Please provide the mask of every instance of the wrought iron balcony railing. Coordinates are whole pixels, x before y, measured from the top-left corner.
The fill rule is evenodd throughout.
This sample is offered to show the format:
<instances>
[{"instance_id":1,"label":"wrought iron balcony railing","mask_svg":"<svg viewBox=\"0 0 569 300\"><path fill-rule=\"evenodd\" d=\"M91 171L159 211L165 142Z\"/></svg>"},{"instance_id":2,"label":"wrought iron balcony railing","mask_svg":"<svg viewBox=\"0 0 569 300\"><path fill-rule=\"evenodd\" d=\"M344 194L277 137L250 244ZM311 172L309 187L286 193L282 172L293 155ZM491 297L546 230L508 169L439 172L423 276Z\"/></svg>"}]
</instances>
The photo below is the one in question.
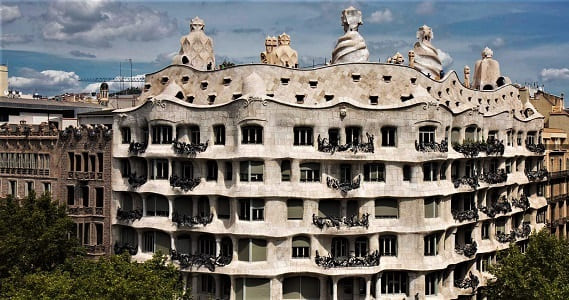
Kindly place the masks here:
<instances>
[{"instance_id":1,"label":"wrought iron balcony railing","mask_svg":"<svg viewBox=\"0 0 569 300\"><path fill-rule=\"evenodd\" d=\"M415 145L416 151L425 152L441 152L443 153L448 152L448 144L447 139L442 139L441 143L431 142L425 142L419 143L416 139L415 141Z\"/></svg>"},{"instance_id":2,"label":"wrought iron balcony railing","mask_svg":"<svg viewBox=\"0 0 569 300\"><path fill-rule=\"evenodd\" d=\"M146 150L148 145L146 142L140 143L142 142L131 142L129 146L129 153L131 153L136 155L144 153Z\"/></svg>"},{"instance_id":3,"label":"wrought iron balcony railing","mask_svg":"<svg viewBox=\"0 0 569 300\"><path fill-rule=\"evenodd\" d=\"M512 211L512 209L511 205L505 196L503 196L499 198L501 199L495 200L495 199L491 201L491 205L486 207L487 206L482 206L480 207L480 211L481 211L489 217L493 219L496 215L501 213L504 214L508 213Z\"/></svg>"},{"instance_id":4,"label":"wrought iron balcony railing","mask_svg":"<svg viewBox=\"0 0 569 300\"><path fill-rule=\"evenodd\" d=\"M216 256L209 254L200 253L196 254L192 254L180 253L175 250L171 250L171 260L174 261L174 260L178 261L181 268L191 268L195 266L198 269L205 266L209 271L214 272L216 267L222 267L230 264L232 260L232 256L227 256L221 255L216 257Z\"/></svg>"},{"instance_id":5,"label":"wrought iron balcony railing","mask_svg":"<svg viewBox=\"0 0 569 300\"><path fill-rule=\"evenodd\" d=\"M569 172L568 170L565 170L561 171L549 172L548 177L550 179L568 178L569 178Z\"/></svg>"},{"instance_id":6,"label":"wrought iron balcony railing","mask_svg":"<svg viewBox=\"0 0 569 300\"><path fill-rule=\"evenodd\" d=\"M504 169L499 169L495 171L485 171L481 174L479 176L479 180L485 182L489 184L495 184L502 183L507 181L507 174Z\"/></svg>"},{"instance_id":7,"label":"wrought iron balcony railing","mask_svg":"<svg viewBox=\"0 0 569 300\"><path fill-rule=\"evenodd\" d=\"M331 144L327 138L322 138L319 134L317 140L318 146L317 151L324 152L333 154L336 152L341 152L350 151L354 153L360 152L369 153L374 153L374 145L373 143L374 139L374 135L370 135L369 133L366 133L367 143L361 143L357 141L349 143L343 145Z\"/></svg>"},{"instance_id":8,"label":"wrought iron balcony railing","mask_svg":"<svg viewBox=\"0 0 569 300\"><path fill-rule=\"evenodd\" d=\"M471 187L473 189L475 189L480 186L479 183L478 176L474 175L475 176L464 176L460 178L454 179L453 182L455 188L459 188L462 185L467 185Z\"/></svg>"},{"instance_id":9,"label":"wrought iron balcony railing","mask_svg":"<svg viewBox=\"0 0 569 300\"><path fill-rule=\"evenodd\" d=\"M455 248L455 252L458 254L463 255L467 257L471 257L475 255L477 252L477 245L476 241L473 241L472 243L461 245L456 246Z\"/></svg>"},{"instance_id":10,"label":"wrought iron balcony railing","mask_svg":"<svg viewBox=\"0 0 569 300\"><path fill-rule=\"evenodd\" d=\"M461 153L466 157L472 158L478 156L480 152L484 152L488 155L503 155L505 148L502 140L492 139L489 138L486 142L481 141L479 142L466 142L462 144L453 143L453 149L457 152Z\"/></svg>"},{"instance_id":11,"label":"wrought iron balcony railing","mask_svg":"<svg viewBox=\"0 0 569 300\"><path fill-rule=\"evenodd\" d=\"M545 151L545 145L541 143L535 144L531 144L527 142L526 143L526 149L531 152L543 154L542 153L546 152Z\"/></svg>"},{"instance_id":12,"label":"wrought iron balcony railing","mask_svg":"<svg viewBox=\"0 0 569 300\"><path fill-rule=\"evenodd\" d=\"M549 174L546 168L542 168L540 169L535 171L531 171L525 170L526 175L529 181L537 181L547 179L547 178Z\"/></svg>"},{"instance_id":13,"label":"wrought iron balcony railing","mask_svg":"<svg viewBox=\"0 0 569 300\"><path fill-rule=\"evenodd\" d=\"M119 244L117 241L114 246L114 253L116 254L120 254L126 251L131 255L136 255L138 251L138 246L136 245L131 245L131 244L127 242L128 243Z\"/></svg>"},{"instance_id":14,"label":"wrought iron balcony railing","mask_svg":"<svg viewBox=\"0 0 569 300\"><path fill-rule=\"evenodd\" d=\"M172 144L173 144L173 148L175 153L177 154L194 156L198 153L205 152L207 149L209 140L205 142L207 143L199 143L197 144L174 141Z\"/></svg>"},{"instance_id":15,"label":"wrought iron balcony railing","mask_svg":"<svg viewBox=\"0 0 569 300\"><path fill-rule=\"evenodd\" d=\"M473 208L475 209L459 211L457 210L451 210L454 219L460 221L458 222L462 222L468 220L470 221L479 219L478 208Z\"/></svg>"},{"instance_id":16,"label":"wrought iron balcony railing","mask_svg":"<svg viewBox=\"0 0 569 300\"><path fill-rule=\"evenodd\" d=\"M368 267L379 266L380 262L381 253L377 250L362 257L350 256L339 257L327 256L320 256L317 249L315 259L315 263L319 266L326 268L356 267Z\"/></svg>"},{"instance_id":17,"label":"wrought iron balcony railing","mask_svg":"<svg viewBox=\"0 0 569 300\"><path fill-rule=\"evenodd\" d=\"M455 288L456 287L461 289L465 289L472 288L473 292L475 291L480 283L479 278L476 276L471 273L473 272L469 272L469 276L461 280L459 279L454 281Z\"/></svg>"},{"instance_id":18,"label":"wrought iron balcony railing","mask_svg":"<svg viewBox=\"0 0 569 300\"><path fill-rule=\"evenodd\" d=\"M140 220L142 218L143 214L142 210L138 209L131 210L127 211L123 211L120 207L117 210L117 218L119 221L123 221L132 222L136 220Z\"/></svg>"},{"instance_id":19,"label":"wrought iron balcony railing","mask_svg":"<svg viewBox=\"0 0 569 300\"><path fill-rule=\"evenodd\" d=\"M561 195L556 195L548 197L547 201L549 205L550 204L555 203L562 201L566 201L569 200L569 194L559 194Z\"/></svg>"},{"instance_id":20,"label":"wrought iron balcony railing","mask_svg":"<svg viewBox=\"0 0 569 300\"><path fill-rule=\"evenodd\" d=\"M520 197L520 199L515 199L517 198L512 199L512 206L520 208L525 211L526 210L530 207L530 203L528 198L526 195L522 194Z\"/></svg>"},{"instance_id":21,"label":"wrought iron balcony railing","mask_svg":"<svg viewBox=\"0 0 569 300\"><path fill-rule=\"evenodd\" d=\"M93 215L94 209L93 207L68 207L67 210L68 214L71 215Z\"/></svg>"},{"instance_id":22,"label":"wrought iron balcony railing","mask_svg":"<svg viewBox=\"0 0 569 300\"><path fill-rule=\"evenodd\" d=\"M313 224L320 229L332 227L339 229L342 224L348 227L364 227L367 229L369 226L369 214L365 213L360 217L357 215L353 215L349 217L336 217L332 216L324 217L320 217L313 214L312 219L313 217Z\"/></svg>"},{"instance_id":23,"label":"wrought iron balcony railing","mask_svg":"<svg viewBox=\"0 0 569 300\"><path fill-rule=\"evenodd\" d=\"M200 176L196 178L191 178L179 177L176 175L172 175L169 180L170 181L170 185L174 188L181 188L183 191L188 192L186 191L191 191L200 184L201 180Z\"/></svg>"},{"instance_id":24,"label":"wrought iron balcony railing","mask_svg":"<svg viewBox=\"0 0 569 300\"><path fill-rule=\"evenodd\" d=\"M207 216L190 216L183 214L181 215L177 212L173 212L172 217L172 222L177 224L177 226L183 226L192 227L200 224L204 226L211 223L213 219L213 214L211 214Z\"/></svg>"},{"instance_id":25,"label":"wrought iron balcony railing","mask_svg":"<svg viewBox=\"0 0 569 300\"><path fill-rule=\"evenodd\" d=\"M341 191L344 194L354 189L356 189L360 187L361 181L361 175L359 175L356 179L351 182L341 182L337 179L331 177L327 177L327 186L330 188Z\"/></svg>"},{"instance_id":26,"label":"wrought iron balcony railing","mask_svg":"<svg viewBox=\"0 0 569 300\"><path fill-rule=\"evenodd\" d=\"M506 243L515 242L517 238L527 238L531 233L531 227L528 223L524 223L521 228L516 228L512 230L511 230L509 234L503 232L499 232L496 236L496 240L501 243Z\"/></svg>"},{"instance_id":27,"label":"wrought iron balcony railing","mask_svg":"<svg viewBox=\"0 0 569 300\"><path fill-rule=\"evenodd\" d=\"M146 183L147 179L147 176L145 175L137 176L136 173L131 173L128 177L128 181L129 185L133 188L137 188L141 186Z\"/></svg>"},{"instance_id":28,"label":"wrought iron balcony railing","mask_svg":"<svg viewBox=\"0 0 569 300\"><path fill-rule=\"evenodd\" d=\"M89 254L104 254L106 249L105 245L87 245L86 247L85 245L86 251Z\"/></svg>"}]
</instances>

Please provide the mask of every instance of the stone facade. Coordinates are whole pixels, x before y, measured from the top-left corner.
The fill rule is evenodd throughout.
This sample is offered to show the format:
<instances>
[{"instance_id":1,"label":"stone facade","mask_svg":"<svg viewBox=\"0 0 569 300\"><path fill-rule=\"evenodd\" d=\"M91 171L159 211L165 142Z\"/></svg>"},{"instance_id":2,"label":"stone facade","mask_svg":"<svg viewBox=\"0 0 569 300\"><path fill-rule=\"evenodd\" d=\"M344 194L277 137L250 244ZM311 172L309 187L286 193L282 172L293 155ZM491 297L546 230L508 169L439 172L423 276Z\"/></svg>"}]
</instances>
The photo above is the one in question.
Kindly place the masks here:
<instances>
[{"instance_id":1,"label":"stone facade","mask_svg":"<svg viewBox=\"0 0 569 300\"><path fill-rule=\"evenodd\" d=\"M452 71L439 82L403 64L347 63L305 70L263 64L239 66L205 73L186 66L174 65L147 75L142 106L115 111L112 173L113 199L112 204L113 242L116 252L130 251L136 260L147 260L156 251L168 252L181 269L195 299L426 299L448 299L473 296L490 277L486 267L495 260L496 253L514 242L524 249L529 230L539 230L545 226L546 199L540 190L548 176L543 176L543 154L537 150L544 117L533 108L524 89L509 84L492 91L472 90L464 86Z\"/></svg>"}]
</instances>

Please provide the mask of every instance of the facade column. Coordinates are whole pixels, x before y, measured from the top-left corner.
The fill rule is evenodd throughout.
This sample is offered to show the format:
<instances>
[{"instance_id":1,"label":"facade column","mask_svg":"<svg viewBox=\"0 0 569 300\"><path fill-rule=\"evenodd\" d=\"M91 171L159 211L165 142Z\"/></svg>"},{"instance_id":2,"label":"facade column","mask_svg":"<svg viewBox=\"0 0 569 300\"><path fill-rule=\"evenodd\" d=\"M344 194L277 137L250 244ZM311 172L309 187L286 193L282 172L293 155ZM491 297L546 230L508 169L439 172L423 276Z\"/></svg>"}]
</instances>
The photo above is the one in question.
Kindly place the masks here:
<instances>
[{"instance_id":1,"label":"facade column","mask_svg":"<svg viewBox=\"0 0 569 300\"><path fill-rule=\"evenodd\" d=\"M174 200L168 197L168 201L169 209L168 217L171 221L172 217L172 216L174 208Z\"/></svg>"},{"instance_id":2,"label":"facade column","mask_svg":"<svg viewBox=\"0 0 569 300\"><path fill-rule=\"evenodd\" d=\"M371 277L368 277L364 280L366 280L365 299L366 300L370 300L371 298Z\"/></svg>"},{"instance_id":3,"label":"facade column","mask_svg":"<svg viewBox=\"0 0 569 300\"><path fill-rule=\"evenodd\" d=\"M198 294L198 274L192 273L190 273L191 281L192 281L191 288L192 286L191 292L193 296L199 295ZM196 298L198 298L197 296Z\"/></svg>"},{"instance_id":4,"label":"facade column","mask_svg":"<svg viewBox=\"0 0 569 300\"><path fill-rule=\"evenodd\" d=\"M233 253L232 254L232 262L237 262L238 260L238 239L234 237L231 237ZM233 280L234 280L232 276L231 280L232 280L231 286L232 284L232 291L233 289L234 284Z\"/></svg>"},{"instance_id":5,"label":"facade column","mask_svg":"<svg viewBox=\"0 0 569 300\"><path fill-rule=\"evenodd\" d=\"M216 237L215 239L216 243L216 247L215 252L216 257L219 257L221 252L221 237ZM217 281L216 282L217 284Z\"/></svg>"},{"instance_id":6,"label":"facade column","mask_svg":"<svg viewBox=\"0 0 569 300\"><path fill-rule=\"evenodd\" d=\"M334 277L332 279L333 283L332 290L332 300L338 300L338 278Z\"/></svg>"},{"instance_id":7,"label":"facade column","mask_svg":"<svg viewBox=\"0 0 569 300\"><path fill-rule=\"evenodd\" d=\"M142 203L143 217L147 216L146 215L147 207L146 209L147 204L146 202L147 196L143 194L141 195Z\"/></svg>"},{"instance_id":8,"label":"facade column","mask_svg":"<svg viewBox=\"0 0 569 300\"><path fill-rule=\"evenodd\" d=\"M273 277L275 278L270 279L270 291L271 299L274 300L281 300L283 299L282 290L282 279L278 277Z\"/></svg>"},{"instance_id":9,"label":"facade column","mask_svg":"<svg viewBox=\"0 0 569 300\"><path fill-rule=\"evenodd\" d=\"M142 242L143 244L142 237L142 232L137 230L138 249L138 253L142 253Z\"/></svg>"},{"instance_id":10,"label":"facade column","mask_svg":"<svg viewBox=\"0 0 569 300\"><path fill-rule=\"evenodd\" d=\"M231 286L230 287L229 300L236 300L235 289L236 280L235 280L234 276L230 276L230 282Z\"/></svg>"},{"instance_id":11,"label":"facade column","mask_svg":"<svg viewBox=\"0 0 569 300\"><path fill-rule=\"evenodd\" d=\"M182 273L183 283L183 288L184 294L187 290L188 280L188 273L184 272Z\"/></svg>"},{"instance_id":12,"label":"facade column","mask_svg":"<svg viewBox=\"0 0 569 300\"><path fill-rule=\"evenodd\" d=\"M382 274L378 272L377 277L375 288L376 291L375 296L376 299L379 299L381 295L381 278Z\"/></svg>"},{"instance_id":13,"label":"facade column","mask_svg":"<svg viewBox=\"0 0 569 300\"><path fill-rule=\"evenodd\" d=\"M176 241L175 243L176 239L174 233L172 233L170 234L171 242L171 248L174 252L176 249Z\"/></svg>"}]
</instances>

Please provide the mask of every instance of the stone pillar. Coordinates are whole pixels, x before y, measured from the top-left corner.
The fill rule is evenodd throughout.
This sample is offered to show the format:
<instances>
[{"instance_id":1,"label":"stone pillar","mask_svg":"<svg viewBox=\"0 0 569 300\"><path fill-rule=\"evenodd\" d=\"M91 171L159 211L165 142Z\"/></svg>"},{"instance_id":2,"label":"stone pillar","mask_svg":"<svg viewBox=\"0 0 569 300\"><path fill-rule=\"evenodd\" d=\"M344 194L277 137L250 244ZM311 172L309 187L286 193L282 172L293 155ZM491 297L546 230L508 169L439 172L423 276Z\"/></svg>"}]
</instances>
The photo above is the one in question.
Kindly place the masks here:
<instances>
[{"instance_id":1,"label":"stone pillar","mask_svg":"<svg viewBox=\"0 0 569 300\"><path fill-rule=\"evenodd\" d=\"M274 300L279 300L283 299L282 290L282 279L278 277L277 277L270 279L270 291L271 299Z\"/></svg>"},{"instance_id":2,"label":"stone pillar","mask_svg":"<svg viewBox=\"0 0 569 300\"><path fill-rule=\"evenodd\" d=\"M138 249L138 252L139 254L142 253L142 245L143 241L142 236L142 232L137 230Z\"/></svg>"},{"instance_id":3,"label":"stone pillar","mask_svg":"<svg viewBox=\"0 0 569 300\"><path fill-rule=\"evenodd\" d=\"M365 300L371 300L371 277L367 277L366 280Z\"/></svg>"},{"instance_id":4,"label":"stone pillar","mask_svg":"<svg viewBox=\"0 0 569 300\"><path fill-rule=\"evenodd\" d=\"M184 272L182 273L183 281L183 289L185 293L187 289L188 277L188 273Z\"/></svg>"},{"instance_id":5,"label":"stone pillar","mask_svg":"<svg viewBox=\"0 0 569 300\"><path fill-rule=\"evenodd\" d=\"M378 273L375 287L376 292L375 295L376 299L379 299L381 295L381 278L382 274L380 273Z\"/></svg>"},{"instance_id":6,"label":"stone pillar","mask_svg":"<svg viewBox=\"0 0 569 300\"><path fill-rule=\"evenodd\" d=\"M147 208L146 210L147 202L146 204L147 196L144 194L140 195L140 196L142 200L143 217L147 216L146 215L146 212Z\"/></svg>"},{"instance_id":7,"label":"stone pillar","mask_svg":"<svg viewBox=\"0 0 569 300\"><path fill-rule=\"evenodd\" d=\"M216 257L219 257L221 252L221 237L217 237L215 238L216 242L216 250L215 248Z\"/></svg>"},{"instance_id":8,"label":"stone pillar","mask_svg":"<svg viewBox=\"0 0 569 300\"><path fill-rule=\"evenodd\" d=\"M191 281L191 285L192 289L191 290L192 295L196 296L198 293L198 274L190 273ZM196 298L198 298L197 296Z\"/></svg>"},{"instance_id":9,"label":"stone pillar","mask_svg":"<svg viewBox=\"0 0 569 300\"><path fill-rule=\"evenodd\" d=\"M230 276L230 285L231 283L229 298L230 300L234 300L236 299L235 290L235 282L236 282L234 277L232 276ZM235 254L235 251L234 252Z\"/></svg>"},{"instance_id":10,"label":"stone pillar","mask_svg":"<svg viewBox=\"0 0 569 300\"><path fill-rule=\"evenodd\" d=\"M168 198L169 212L168 217L171 221L172 217L172 216L174 208L174 204L173 202L174 200L170 198Z\"/></svg>"},{"instance_id":11,"label":"stone pillar","mask_svg":"<svg viewBox=\"0 0 569 300\"><path fill-rule=\"evenodd\" d=\"M332 290L332 300L338 300L338 281L339 279L335 277L332 278L333 283Z\"/></svg>"},{"instance_id":12,"label":"stone pillar","mask_svg":"<svg viewBox=\"0 0 569 300\"><path fill-rule=\"evenodd\" d=\"M235 237L231 237L232 243L232 247L233 251L232 256L232 262L237 262L238 260L238 239ZM232 292L233 290L234 284L233 280L234 280L232 276L231 280Z\"/></svg>"},{"instance_id":13,"label":"stone pillar","mask_svg":"<svg viewBox=\"0 0 569 300\"><path fill-rule=\"evenodd\" d=\"M172 129L172 140L176 140L177 136L177 129L175 125L171 125Z\"/></svg>"},{"instance_id":14,"label":"stone pillar","mask_svg":"<svg viewBox=\"0 0 569 300\"><path fill-rule=\"evenodd\" d=\"M171 242L171 249L175 251L176 249L175 236L172 232L172 234L170 234Z\"/></svg>"}]
</instances>

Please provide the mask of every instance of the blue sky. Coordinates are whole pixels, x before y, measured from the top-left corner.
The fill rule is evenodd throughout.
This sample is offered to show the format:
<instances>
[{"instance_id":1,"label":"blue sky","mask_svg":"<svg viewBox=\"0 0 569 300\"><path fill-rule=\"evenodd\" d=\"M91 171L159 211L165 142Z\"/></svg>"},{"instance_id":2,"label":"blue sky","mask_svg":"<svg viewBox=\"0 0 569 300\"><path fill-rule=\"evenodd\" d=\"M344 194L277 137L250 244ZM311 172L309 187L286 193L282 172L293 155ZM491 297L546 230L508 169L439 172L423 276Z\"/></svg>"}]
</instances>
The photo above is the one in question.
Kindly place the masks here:
<instances>
[{"instance_id":1,"label":"blue sky","mask_svg":"<svg viewBox=\"0 0 569 300\"><path fill-rule=\"evenodd\" d=\"M217 1L188 2L174 1L55 1L3 1L0 5L1 26L0 39L0 61L9 65L11 87L25 91L52 95L67 91L88 91L97 86L78 79L98 77L114 77L119 75L119 62L123 64L123 75L130 71L127 58L133 59L133 75L142 74L155 71L169 64L173 53L179 51L179 39L189 31L189 20L197 15L206 21L206 33L213 37L218 64L225 59L238 63L258 62L259 52L263 51L265 36L286 32L291 35L292 45L299 53L301 66L310 67L314 60L317 65L330 58L335 42L343 33L340 23L340 11L352 4L363 12L364 25L359 28L370 50L370 61L384 60L398 51L405 55L415 41L417 28L424 24L431 26L434 32L433 44L443 52L446 72L455 69L460 75L464 66L468 65L473 69L482 49L487 46L493 49L495 59L500 62L502 73L518 83L537 82L544 85L547 91L557 94L567 91L569 80L569 39L567 34L569 2L519 1L470 2L428 1L417 2L409 1L388 2L382 1L262 1L235 2Z\"/></svg>"}]
</instances>

